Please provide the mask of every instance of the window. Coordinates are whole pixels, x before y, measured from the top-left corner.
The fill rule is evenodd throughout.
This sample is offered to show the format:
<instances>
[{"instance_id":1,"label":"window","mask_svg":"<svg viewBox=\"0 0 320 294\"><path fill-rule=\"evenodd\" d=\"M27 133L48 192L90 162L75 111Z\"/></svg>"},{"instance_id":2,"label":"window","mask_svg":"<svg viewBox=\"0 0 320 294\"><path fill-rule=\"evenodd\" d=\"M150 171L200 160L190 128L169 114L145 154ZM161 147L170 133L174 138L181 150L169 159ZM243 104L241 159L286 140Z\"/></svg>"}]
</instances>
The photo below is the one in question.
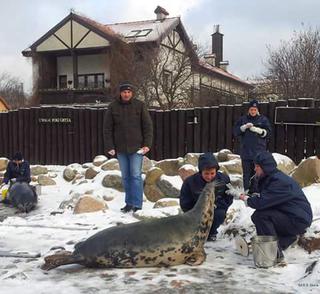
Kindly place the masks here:
<instances>
[{"instance_id":1,"label":"window","mask_svg":"<svg viewBox=\"0 0 320 294\"><path fill-rule=\"evenodd\" d=\"M104 74L102 73L98 73L96 74L88 74L78 75L78 87L81 88L103 88L104 86Z\"/></svg>"},{"instance_id":2,"label":"window","mask_svg":"<svg viewBox=\"0 0 320 294\"><path fill-rule=\"evenodd\" d=\"M126 37L127 38L137 37L135 36L141 31L139 30L133 30L130 32L129 33Z\"/></svg>"},{"instance_id":3,"label":"window","mask_svg":"<svg viewBox=\"0 0 320 294\"><path fill-rule=\"evenodd\" d=\"M67 75L60 75L59 78L59 89L66 89L67 87Z\"/></svg>"},{"instance_id":4,"label":"window","mask_svg":"<svg viewBox=\"0 0 320 294\"><path fill-rule=\"evenodd\" d=\"M93 75L87 75L87 87L90 88L95 88L95 76Z\"/></svg>"},{"instance_id":5,"label":"window","mask_svg":"<svg viewBox=\"0 0 320 294\"><path fill-rule=\"evenodd\" d=\"M153 30L151 29L144 29L140 31L137 35L137 37L141 37L146 36Z\"/></svg>"},{"instance_id":6,"label":"window","mask_svg":"<svg viewBox=\"0 0 320 294\"><path fill-rule=\"evenodd\" d=\"M126 38L141 37L147 36L152 30L153 29L144 29L140 30L133 30L127 34Z\"/></svg>"},{"instance_id":7,"label":"window","mask_svg":"<svg viewBox=\"0 0 320 294\"><path fill-rule=\"evenodd\" d=\"M78 76L78 87L81 88L85 88L85 76L84 75L82 76Z\"/></svg>"}]
</instances>

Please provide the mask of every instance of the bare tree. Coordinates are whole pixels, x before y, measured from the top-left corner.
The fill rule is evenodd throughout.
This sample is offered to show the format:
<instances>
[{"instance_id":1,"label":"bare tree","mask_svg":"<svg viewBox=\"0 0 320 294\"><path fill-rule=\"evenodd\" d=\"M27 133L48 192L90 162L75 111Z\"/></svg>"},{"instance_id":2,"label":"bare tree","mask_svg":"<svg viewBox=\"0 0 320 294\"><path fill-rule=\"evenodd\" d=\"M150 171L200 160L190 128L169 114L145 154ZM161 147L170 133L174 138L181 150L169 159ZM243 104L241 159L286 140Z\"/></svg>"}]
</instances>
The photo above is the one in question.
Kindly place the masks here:
<instances>
[{"instance_id":1,"label":"bare tree","mask_svg":"<svg viewBox=\"0 0 320 294\"><path fill-rule=\"evenodd\" d=\"M0 76L0 96L4 97L12 109L18 108L24 106L26 101L26 98L23 92L23 88L22 83L19 78L13 76L8 73L1 73Z\"/></svg>"},{"instance_id":2,"label":"bare tree","mask_svg":"<svg viewBox=\"0 0 320 294\"><path fill-rule=\"evenodd\" d=\"M117 41L113 43L111 51L111 66L112 70L111 74L112 80L111 86L114 94L119 82L125 80L130 80L136 87L137 95L144 100L149 107L155 107L163 109L168 109L191 106L193 102L191 89L192 65L188 52L183 53L166 48L161 46L159 47L154 44L142 45L134 42L130 44L121 41Z\"/></svg>"},{"instance_id":3,"label":"bare tree","mask_svg":"<svg viewBox=\"0 0 320 294\"><path fill-rule=\"evenodd\" d=\"M320 98L320 33L319 29L308 28L309 29L294 33L294 34L290 41L283 41L278 49L274 49L268 48L269 56L266 64L267 66L267 71L264 75L269 84L270 83L273 94L278 94L279 97L287 99L292 98L307 97Z\"/></svg>"}]
</instances>

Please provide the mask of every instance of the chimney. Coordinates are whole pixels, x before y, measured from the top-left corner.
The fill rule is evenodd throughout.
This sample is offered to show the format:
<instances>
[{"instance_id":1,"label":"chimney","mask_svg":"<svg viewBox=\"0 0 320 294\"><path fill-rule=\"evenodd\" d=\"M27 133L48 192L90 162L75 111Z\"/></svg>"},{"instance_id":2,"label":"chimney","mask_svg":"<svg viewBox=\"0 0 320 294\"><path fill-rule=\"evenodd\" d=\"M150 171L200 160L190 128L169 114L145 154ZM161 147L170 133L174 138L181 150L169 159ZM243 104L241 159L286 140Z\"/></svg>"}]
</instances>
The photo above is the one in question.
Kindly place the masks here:
<instances>
[{"instance_id":1,"label":"chimney","mask_svg":"<svg viewBox=\"0 0 320 294\"><path fill-rule=\"evenodd\" d=\"M223 34L220 33L220 25L216 25L214 26L214 30L215 32L211 35L212 37L212 54L214 54L216 55L215 64L216 67L220 67L220 62L224 61L223 60Z\"/></svg>"},{"instance_id":2,"label":"chimney","mask_svg":"<svg viewBox=\"0 0 320 294\"><path fill-rule=\"evenodd\" d=\"M229 63L229 61L221 61L220 64L220 68L225 71L227 71Z\"/></svg>"},{"instance_id":3,"label":"chimney","mask_svg":"<svg viewBox=\"0 0 320 294\"><path fill-rule=\"evenodd\" d=\"M158 5L154 11L155 15L156 13L157 19L157 20L161 20L165 19L168 14L169 16L169 14L163 7L159 6Z\"/></svg>"}]
</instances>

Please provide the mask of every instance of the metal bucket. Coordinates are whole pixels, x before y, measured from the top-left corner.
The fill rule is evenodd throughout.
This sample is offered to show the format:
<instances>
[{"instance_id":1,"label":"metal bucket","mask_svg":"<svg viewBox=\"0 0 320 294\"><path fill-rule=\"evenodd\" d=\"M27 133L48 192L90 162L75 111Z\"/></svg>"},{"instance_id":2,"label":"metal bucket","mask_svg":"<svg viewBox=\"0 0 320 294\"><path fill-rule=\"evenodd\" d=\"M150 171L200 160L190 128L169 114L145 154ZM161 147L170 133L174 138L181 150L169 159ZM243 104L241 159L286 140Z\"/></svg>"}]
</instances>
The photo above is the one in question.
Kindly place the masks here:
<instances>
[{"instance_id":1,"label":"metal bucket","mask_svg":"<svg viewBox=\"0 0 320 294\"><path fill-rule=\"evenodd\" d=\"M276 236L256 236L251 238L252 251L253 255L254 262L257 267L266 268L273 266L276 264L278 248L278 240Z\"/></svg>"}]
</instances>

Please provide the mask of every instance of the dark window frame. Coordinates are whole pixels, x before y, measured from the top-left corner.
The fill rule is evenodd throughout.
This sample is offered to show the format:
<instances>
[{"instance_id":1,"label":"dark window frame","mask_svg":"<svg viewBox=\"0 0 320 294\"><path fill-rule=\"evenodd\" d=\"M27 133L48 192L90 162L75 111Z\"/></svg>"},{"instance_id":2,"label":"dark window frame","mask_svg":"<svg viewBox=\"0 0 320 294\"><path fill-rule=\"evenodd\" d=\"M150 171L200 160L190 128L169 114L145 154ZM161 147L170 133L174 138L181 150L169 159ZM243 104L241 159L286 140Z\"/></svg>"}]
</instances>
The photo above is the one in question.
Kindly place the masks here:
<instances>
[{"instance_id":1,"label":"dark window frame","mask_svg":"<svg viewBox=\"0 0 320 294\"><path fill-rule=\"evenodd\" d=\"M152 32L153 29L135 29L137 30L132 30L127 34L126 38L130 38L143 37L147 36L148 34ZM134 33L136 34L133 34Z\"/></svg>"},{"instance_id":2,"label":"dark window frame","mask_svg":"<svg viewBox=\"0 0 320 294\"><path fill-rule=\"evenodd\" d=\"M103 73L91 73L87 74L78 74L78 87L81 88L91 88L89 89L104 88L105 86L105 74ZM88 85L88 77L90 77L93 76L94 78L93 87ZM84 77L84 83L83 87L80 87L80 83L81 84L79 80L80 77ZM101 76L102 78L102 84L99 85L98 77Z\"/></svg>"}]
</instances>

